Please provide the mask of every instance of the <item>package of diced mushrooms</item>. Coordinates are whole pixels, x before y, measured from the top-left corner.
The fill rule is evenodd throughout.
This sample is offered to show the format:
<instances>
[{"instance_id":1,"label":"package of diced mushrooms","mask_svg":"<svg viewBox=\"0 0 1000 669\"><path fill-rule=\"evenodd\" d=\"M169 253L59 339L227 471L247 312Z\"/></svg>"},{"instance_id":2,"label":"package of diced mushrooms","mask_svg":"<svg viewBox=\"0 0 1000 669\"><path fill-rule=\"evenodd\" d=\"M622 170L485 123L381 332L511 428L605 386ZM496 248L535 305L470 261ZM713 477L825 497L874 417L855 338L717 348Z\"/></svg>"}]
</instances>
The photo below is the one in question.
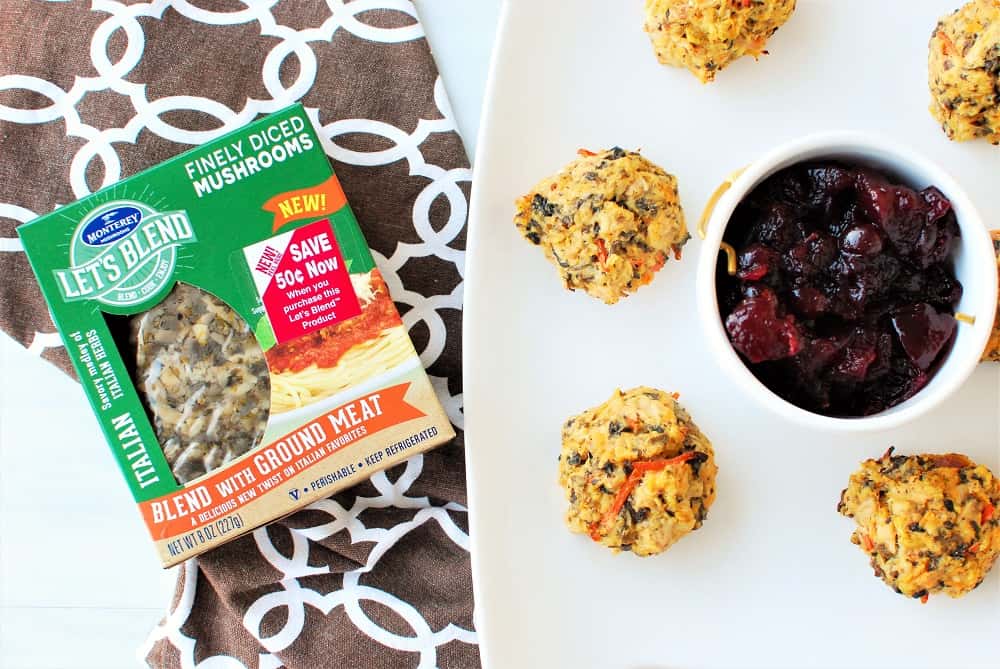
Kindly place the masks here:
<instances>
[{"instance_id":1,"label":"package of diced mushrooms","mask_svg":"<svg viewBox=\"0 0 1000 669\"><path fill-rule=\"evenodd\" d=\"M451 439L454 435L304 107L297 105L264 118L19 227L18 232L82 386L146 524L164 566L177 564Z\"/></svg>"}]
</instances>

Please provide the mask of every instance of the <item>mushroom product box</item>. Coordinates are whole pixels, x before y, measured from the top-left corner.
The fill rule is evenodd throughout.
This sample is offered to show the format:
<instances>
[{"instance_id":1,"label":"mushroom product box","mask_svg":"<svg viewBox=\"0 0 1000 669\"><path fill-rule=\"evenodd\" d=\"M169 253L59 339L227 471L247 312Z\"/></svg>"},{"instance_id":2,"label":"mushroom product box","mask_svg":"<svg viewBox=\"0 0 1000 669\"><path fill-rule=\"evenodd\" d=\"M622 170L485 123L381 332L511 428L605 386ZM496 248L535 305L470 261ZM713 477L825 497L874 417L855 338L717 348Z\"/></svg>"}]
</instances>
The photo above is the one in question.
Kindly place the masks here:
<instances>
[{"instance_id":1,"label":"mushroom product box","mask_svg":"<svg viewBox=\"0 0 1000 669\"><path fill-rule=\"evenodd\" d=\"M302 106L296 105L257 121L20 227L18 232L84 390L165 566L175 565L453 438L454 432L434 392L313 127Z\"/></svg>"}]
</instances>

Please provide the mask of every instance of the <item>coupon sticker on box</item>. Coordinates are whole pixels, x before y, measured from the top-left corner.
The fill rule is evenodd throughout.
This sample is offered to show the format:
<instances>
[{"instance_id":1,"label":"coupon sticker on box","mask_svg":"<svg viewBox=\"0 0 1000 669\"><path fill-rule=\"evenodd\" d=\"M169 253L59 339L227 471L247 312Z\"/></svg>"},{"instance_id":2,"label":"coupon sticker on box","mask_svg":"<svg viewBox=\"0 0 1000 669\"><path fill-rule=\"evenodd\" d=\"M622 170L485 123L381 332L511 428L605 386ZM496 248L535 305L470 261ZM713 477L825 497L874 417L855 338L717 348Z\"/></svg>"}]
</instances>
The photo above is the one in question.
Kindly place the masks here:
<instances>
[{"instance_id":1,"label":"coupon sticker on box","mask_svg":"<svg viewBox=\"0 0 1000 669\"><path fill-rule=\"evenodd\" d=\"M324 219L276 236L245 248L244 255L277 343L282 343L360 315L361 305L353 288L346 264L329 220Z\"/></svg>"}]
</instances>

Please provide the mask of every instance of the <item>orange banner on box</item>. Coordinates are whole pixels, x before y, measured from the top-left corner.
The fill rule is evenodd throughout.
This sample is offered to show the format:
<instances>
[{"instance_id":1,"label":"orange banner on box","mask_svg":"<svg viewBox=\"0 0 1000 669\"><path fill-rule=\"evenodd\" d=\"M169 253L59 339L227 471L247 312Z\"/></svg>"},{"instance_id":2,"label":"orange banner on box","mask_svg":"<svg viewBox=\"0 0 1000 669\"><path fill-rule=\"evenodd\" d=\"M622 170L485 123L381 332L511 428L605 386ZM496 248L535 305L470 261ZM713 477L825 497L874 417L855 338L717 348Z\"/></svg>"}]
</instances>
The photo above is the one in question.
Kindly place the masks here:
<instances>
[{"instance_id":1,"label":"orange banner on box","mask_svg":"<svg viewBox=\"0 0 1000 669\"><path fill-rule=\"evenodd\" d=\"M140 510L154 538L158 540L179 536L212 522L259 498L265 492L279 486L333 454L362 439L388 428L425 415L420 409L406 402L405 397L411 384L407 382L368 394L329 411L272 443L252 451L244 458L171 494L140 503ZM298 487L288 493L298 495Z\"/></svg>"},{"instance_id":2,"label":"orange banner on box","mask_svg":"<svg viewBox=\"0 0 1000 669\"><path fill-rule=\"evenodd\" d=\"M274 196L265 203L262 208L274 215L273 232L291 222L298 220L331 214L337 211L347 204L347 199L335 174L316 186L290 191Z\"/></svg>"}]
</instances>

